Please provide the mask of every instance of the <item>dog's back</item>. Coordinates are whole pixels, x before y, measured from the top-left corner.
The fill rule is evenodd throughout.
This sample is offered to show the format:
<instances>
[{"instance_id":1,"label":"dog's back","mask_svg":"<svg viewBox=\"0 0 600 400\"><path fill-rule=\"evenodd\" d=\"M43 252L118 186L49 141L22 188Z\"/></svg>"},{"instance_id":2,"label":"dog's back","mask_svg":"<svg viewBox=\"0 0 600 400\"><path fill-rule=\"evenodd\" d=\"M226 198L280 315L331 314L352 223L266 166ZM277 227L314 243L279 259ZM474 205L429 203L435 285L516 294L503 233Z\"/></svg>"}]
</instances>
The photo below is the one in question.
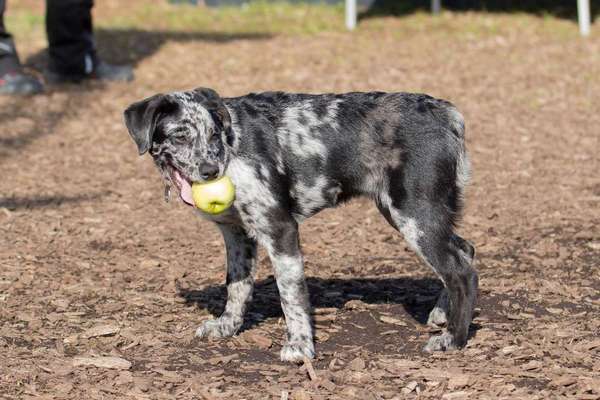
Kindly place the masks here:
<instances>
[{"instance_id":1,"label":"dog's back","mask_svg":"<svg viewBox=\"0 0 600 400\"><path fill-rule=\"evenodd\" d=\"M232 127L240 133L240 155L255 166L257 175L263 177L298 219L309 217L324 208L328 208L357 195L366 195L378 200L382 192L407 190L406 185L414 186L417 174L423 190L430 183L430 192L440 180L447 182L452 189L451 201L453 213L458 213L462 190L469 176L469 165L464 146L464 122L462 116L451 103L422 94L380 92L312 95L277 92L268 92L223 99L232 117Z\"/></svg>"}]
</instances>

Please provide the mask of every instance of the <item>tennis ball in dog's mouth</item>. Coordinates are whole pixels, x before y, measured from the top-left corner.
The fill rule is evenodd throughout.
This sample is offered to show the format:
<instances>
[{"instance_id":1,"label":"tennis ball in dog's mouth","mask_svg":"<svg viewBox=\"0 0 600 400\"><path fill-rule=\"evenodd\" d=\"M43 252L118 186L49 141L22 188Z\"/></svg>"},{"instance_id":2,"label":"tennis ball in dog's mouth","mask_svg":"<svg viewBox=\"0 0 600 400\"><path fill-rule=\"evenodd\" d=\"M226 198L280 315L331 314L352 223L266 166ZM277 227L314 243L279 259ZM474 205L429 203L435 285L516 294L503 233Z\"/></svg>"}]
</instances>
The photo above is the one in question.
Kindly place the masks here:
<instances>
[{"instance_id":1,"label":"tennis ball in dog's mouth","mask_svg":"<svg viewBox=\"0 0 600 400\"><path fill-rule=\"evenodd\" d=\"M230 178L226 176L220 178L212 181L204 182L194 182L192 185L192 196L195 206L201 210L209 214L220 214L231 206L235 198L235 188Z\"/></svg>"}]
</instances>

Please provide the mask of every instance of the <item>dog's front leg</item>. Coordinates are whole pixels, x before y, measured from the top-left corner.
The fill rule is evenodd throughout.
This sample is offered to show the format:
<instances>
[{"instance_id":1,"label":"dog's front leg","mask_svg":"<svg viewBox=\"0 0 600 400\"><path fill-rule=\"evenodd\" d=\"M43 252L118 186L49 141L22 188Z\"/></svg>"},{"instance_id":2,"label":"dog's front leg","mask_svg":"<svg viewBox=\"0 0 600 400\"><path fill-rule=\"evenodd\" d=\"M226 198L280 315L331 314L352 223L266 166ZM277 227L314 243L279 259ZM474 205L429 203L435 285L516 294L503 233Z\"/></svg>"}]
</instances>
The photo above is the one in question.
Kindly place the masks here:
<instances>
[{"instance_id":1,"label":"dog's front leg","mask_svg":"<svg viewBox=\"0 0 600 400\"><path fill-rule=\"evenodd\" d=\"M227 300L224 313L218 318L204 322L196 331L196 337L211 337L220 338L232 336L239 330L243 323L243 318L246 306L251 299L254 285L254 276L256 268L256 241L248 236L241 226L219 224L226 246L227 260Z\"/></svg>"},{"instance_id":2,"label":"dog's front leg","mask_svg":"<svg viewBox=\"0 0 600 400\"><path fill-rule=\"evenodd\" d=\"M287 329L287 340L281 351L280 356L282 361L297 362L302 361L304 357L313 358L315 354L314 349L312 323L310 313L310 305L307 287L304 274L303 261L298 240L298 228L296 222L290 222L283 227L279 226L278 233L268 238L266 247L272 263L281 300L281 305L285 318Z\"/></svg>"}]
</instances>

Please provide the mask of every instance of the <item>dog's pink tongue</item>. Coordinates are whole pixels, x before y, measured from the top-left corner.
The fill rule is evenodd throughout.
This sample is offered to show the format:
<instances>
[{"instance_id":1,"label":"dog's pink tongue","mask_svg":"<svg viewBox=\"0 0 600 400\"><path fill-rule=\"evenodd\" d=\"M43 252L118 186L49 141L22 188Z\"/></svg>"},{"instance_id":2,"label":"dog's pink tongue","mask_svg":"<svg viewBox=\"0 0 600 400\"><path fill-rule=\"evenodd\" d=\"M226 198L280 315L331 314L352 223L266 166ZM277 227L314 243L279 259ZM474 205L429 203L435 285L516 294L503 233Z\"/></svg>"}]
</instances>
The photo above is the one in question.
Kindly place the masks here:
<instances>
[{"instance_id":1,"label":"dog's pink tongue","mask_svg":"<svg viewBox=\"0 0 600 400\"><path fill-rule=\"evenodd\" d=\"M189 205L193 205L193 202L191 186L187 180L182 177L181 176L178 171L175 171L175 175L176 179L177 180L180 187L180 196L183 201Z\"/></svg>"}]
</instances>

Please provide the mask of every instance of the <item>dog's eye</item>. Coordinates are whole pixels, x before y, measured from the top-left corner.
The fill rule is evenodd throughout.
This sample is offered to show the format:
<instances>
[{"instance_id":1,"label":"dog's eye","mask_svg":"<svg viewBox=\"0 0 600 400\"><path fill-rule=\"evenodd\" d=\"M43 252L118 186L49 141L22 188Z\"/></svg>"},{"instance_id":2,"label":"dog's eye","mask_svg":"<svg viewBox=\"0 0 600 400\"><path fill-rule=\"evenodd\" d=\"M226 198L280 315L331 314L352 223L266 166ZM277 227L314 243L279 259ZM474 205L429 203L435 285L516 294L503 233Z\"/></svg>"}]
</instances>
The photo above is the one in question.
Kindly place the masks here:
<instances>
[{"instance_id":1,"label":"dog's eye","mask_svg":"<svg viewBox=\"0 0 600 400\"><path fill-rule=\"evenodd\" d=\"M187 135L183 135L179 134L181 135L176 135L172 137L173 142L174 142L177 144L189 144L191 140L189 136Z\"/></svg>"}]
</instances>

